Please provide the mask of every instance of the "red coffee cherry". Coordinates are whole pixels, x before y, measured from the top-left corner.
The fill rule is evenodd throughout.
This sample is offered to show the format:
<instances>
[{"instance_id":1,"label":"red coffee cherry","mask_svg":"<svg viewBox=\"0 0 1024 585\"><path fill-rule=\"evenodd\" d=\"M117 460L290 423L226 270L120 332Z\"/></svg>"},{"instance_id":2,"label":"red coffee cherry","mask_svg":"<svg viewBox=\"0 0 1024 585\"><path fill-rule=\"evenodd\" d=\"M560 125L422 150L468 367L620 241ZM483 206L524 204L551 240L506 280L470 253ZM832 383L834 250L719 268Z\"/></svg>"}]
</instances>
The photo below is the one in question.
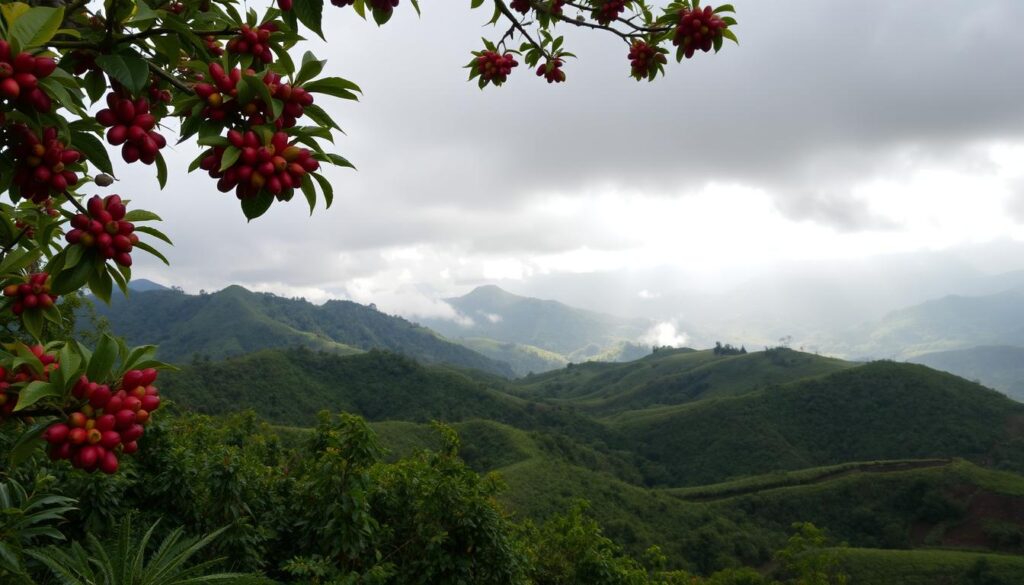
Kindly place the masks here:
<instances>
[{"instance_id":1,"label":"red coffee cherry","mask_svg":"<svg viewBox=\"0 0 1024 585\"><path fill-rule=\"evenodd\" d=\"M716 38L720 42L727 25L714 11L713 7L707 6L702 9L685 9L680 12L679 20L673 38L673 44L682 48L686 58L692 58L696 50L708 52L715 46Z\"/></svg>"},{"instance_id":2,"label":"red coffee cherry","mask_svg":"<svg viewBox=\"0 0 1024 585\"><path fill-rule=\"evenodd\" d=\"M56 128L46 128L41 137L24 125L12 126L12 133L16 142L12 149L14 153L15 169L12 182L22 197L29 199L36 203L44 203L54 194L59 195L79 182L78 174L69 169L81 160L81 152L67 146L59 139Z\"/></svg>"},{"instance_id":3,"label":"red coffee cherry","mask_svg":"<svg viewBox=\"0 0 1024 585\"><path fill-rule=\"evenodd\" d=\"M11 284L3 288L3 295L13 300L11 307L12 311L15 315L20 315L25 311L34 311L48 309L54 305L58 295L50 293L50 277L48 273L43 272L29 275L24 283L16 284Z\"/></svg>"},{"instance_id":4,"label":"red coffee cherry","mask_svg":"<svg viewBox=\"0 0 1024 585\"><path fill-rule=\"evenodd\" d=\"M645 78L653 79L660 69L660 66L667 63L666 50L650 45L644 41L638 40L632 43L628 55L631 67L631 75L639 81Z\"/></svg>"},{"instance_id":5,"label":"red coffee cherry","mask_svg":"<svg viewBox=\"0 0 1024 585\"><path fill-rule=\"evenodd\" d=\"M132 262L131 254L133 247L139 240L134 231L134 224L124 220L126 208L119 195L114 194L103 198L96 196L89 199L87 206L88 215L80 213L71 219L72 228L65 236L68 243L72 245L79 245L97 254L104 260L112 260L123 266L131 266Z\"/></svg>"},{"instance_id":6,"label":"red coffee cherry","mask_svg":"<svg viewBox=\"0 0 1024 585\"><path fill-rule=\"evenodd\" d=\"M497 51L486 50L479 52L473 52L476 57L473 64L478 72L484 84L489 83L498 86L504 83L514 67L519 66L512 53L499 54Z\"/></svg>"},{"instance_id":7,"label":"red coffee cherry","mask_svg":"<svg viewBox=\"0 0 1024 585\"><path fill-rule=\"evenodd\" d=\"M560 69L564 62L560 57L551 57L545 63L540 65L536 71L536 75L545 78L548 83L560 83L566 81L566 74Z\"/></svg>"},{"instance_id":8,"label":"red coffee cherry","mask_svg":"<svg viewBox=\"0 0 1024 585\"><path fill-rule=\"evenodd\" d=\"M240 151L238 158L230 167L221 170L225 147L216 147L206 151L200 162L200 168L207 171L211 177L219 179L217 186L220 191L225 193L234 190L239 199L254 197L265 191L282 201L291 199L294 189L300 187L306 174L316 171L320 165L309 150L288 143L288 136L283 132L277 132L265 144L253 130L244 133L231 129L227 136L231 146Z\"/></svg>"}]
</instances>

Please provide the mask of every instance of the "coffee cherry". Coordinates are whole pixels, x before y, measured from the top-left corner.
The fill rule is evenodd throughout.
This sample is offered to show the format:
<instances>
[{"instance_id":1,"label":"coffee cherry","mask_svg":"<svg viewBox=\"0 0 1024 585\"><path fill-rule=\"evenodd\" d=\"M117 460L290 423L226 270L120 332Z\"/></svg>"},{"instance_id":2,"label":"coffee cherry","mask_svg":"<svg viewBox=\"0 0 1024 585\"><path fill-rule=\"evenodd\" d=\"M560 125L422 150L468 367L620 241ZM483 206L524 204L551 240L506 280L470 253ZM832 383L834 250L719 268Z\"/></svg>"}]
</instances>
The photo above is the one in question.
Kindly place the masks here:
<instances>
[{"instance_id":1,"label":"coffee cherry","mask_svg":"<svg viewBox=\"0 0 1024 585\"><path fill-rule=\"evenodd\" d=\"M566 74L560 69L564 62L560 57L551 57L545 63L540 65L536 71L536 76L544 77L548 83L560 83L566 81Z\"/></svg>"},{"instance_id":2,"label":"coffee cherry","mask_svg":"<svg viewBox=\"0 0 1024 585\"><path fill-rule=\"evenodd\" d=\"M491 50L486 50L479 52L473 52L476 57L473 63L482 81L482 85L488 83L498 86L504 83L514 67L519 66L512 53L506 53L503 55Z\"/></svg>"},{"instance_id":3,"label":"coffee cherry","mask_svg":"<svg viewBox=\"0 0 1024 585\"><path fill-rule=\"evenodd\" d=\"M625 9L628 0L606 0L596 5L592 13L592 17L601 25L608 25L619 17Z\"/></svg>"},{"instance_id":4,"label":"coffee cherry","mask_svg":"<svg viewBox=\"0 0 1024 585\"><path fill-rule=\"evenodd\" d=\"M707 6L702 9L685 9L680 12L679 19L673 38L673 44L681 48L686 58L692 58L696 50L710 52L716 42L721 42L723 32L727 27L726 23L715 13L713 7Z\"/></svg>"},{"instance_id":5,"label":"coffee cherry","mask_svg":"<svg viewBox=\"0 0 1024 585\"><path fill-rule=\"evenodd\" d=\"M107 95L108 108L99 111L95 118L102 126L110 128L107 134L107 141L114 146L122 146L122 158L129 164L140 160L147 165L155 163L157 154L166 144L166 139L154 129L158 119L150 112L150 101L145 98L132 99L115 91Z\"/></svg>"},{"instance_id":6,"label":"coffee cherry","mask_svg":"<svg viewBox=\"0 0 1024 585\"><path fill-rule=\"evenodd\" d=\"M56 128L46 128L39 137L25 125L16 125L11 128L12 134L16 141L12 149L14 154L15 169L12 181L22 196L40 204L44 203L54 194L59 195L79 182L78 174L69 169L82 159L80 151L66 147L64 142L59 140Z\"/></svg>"},{"instance_id":7,"label":"coffee cherry","mask_svg":"<svg viewBox=\"0 0 1024 585\"><path fill-rule=\"evenodd\" d=\"M631 67L631 75L639 81L645 78L653 79L663 65L667 63L666 51L659 47L650 45L644 41L638 40L632 43L628 55Z\"/></svg>"},{"instance_id":8,"label":"coffee cherry","mask_svg":"<svg viewBox=\"0 0 1024 585\"><path fill-rule=\"evenodd\" d=\"M283 132L277 132L264 144L255 132L229 132L228 139L232 147L241 150L237 161L225 170L220 170L226 147L216 147L206 151L200 161L200 168L207 171L211 177L219 179L216 187L224 193L234 190L239 199L254 197L265 191L282 201L290 199L295 188L300 187L305 175L318 169L319 163L308 150L288 143L288 136Z\"/></svg>"},{"instance_id":9,"label":"coffee cherry","mask_svg":"<svg viewBox=\"0 0 1024 585\"><path fill-rule=\"evenodd\" d=\"M16 315L20 315L27 310L43 310L51 308L55 303L57 295L50 293L49 273L38 273L29 275L26 281L21 283L7 285L3 290L3 295L12 299L11 310Z\"/></svg>"},{"instance_id":10,"label":"coffee cherry","mask_svg":"<svg viewBox=\"0 0 1024 585\"><path fill-rule=\"evenodd\" d=\"M272 33L278 30L277 24L273 22L266 22L254 29L246 24L241 26L239 35L229 40L227 44L228 52L238 55L250 55L255 59L265 64L273 62L273 53L270 46Z\"/></svg>"},{"instance_id":11,"label":"coffee cherry","mask_svg":"<svg viewBox=\"0 0 1024 585\"><path fill-rule=\"evenodd\" d=\"M281 11L288 11L292 10L293 6L293 0L278 0L278 6Z\"/></svg>"},{"instance_id":12,"label":"coffee cherry","mask_svg":"<svg viewBox=\"0 0 1024 585\"><path fill-rule=\"evenodd\" d=\"M41 113L49 113L52 108L52 100L39 86L39 80L50 76L58 65L53 58L43 56L37 57L26 51L13 56L9 42L0 40L0 97L16 102L21 107Z\"/></svg>"},{"instance_id":13,"label":"coffee cherry","mask_svg":"<svg viewBox=\"0 0 1024 585\"><path fill-rule=\"evenodd\" d=\"M88 214L78 214L71 219L72 228L65 236L68 243L72 245L80 245L87 249L92 250L104 260L112 260L123 266L131 266L132 260L130 253L139 240L133 223L124 220L126 208L119 195L111 195L101 199L98 195L88 201L87 208Z\"/></svg>"}]
</instances>

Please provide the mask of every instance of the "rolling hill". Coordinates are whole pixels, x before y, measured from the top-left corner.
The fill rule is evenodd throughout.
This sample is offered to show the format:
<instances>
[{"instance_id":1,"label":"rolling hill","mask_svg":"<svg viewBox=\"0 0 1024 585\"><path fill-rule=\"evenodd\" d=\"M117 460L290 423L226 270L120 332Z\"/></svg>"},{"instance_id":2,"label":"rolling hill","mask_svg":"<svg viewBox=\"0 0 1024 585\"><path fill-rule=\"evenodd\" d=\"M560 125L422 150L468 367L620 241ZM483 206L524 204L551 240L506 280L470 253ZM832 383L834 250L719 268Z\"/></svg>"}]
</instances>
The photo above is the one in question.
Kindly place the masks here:
<instances>
[{"instance_id":1,"label":"rolling hill","mask_svg":"<svg viewBox=\"0 0 1024 585\"><path fill-rule=\"evenodd\" d=\"M127 299L116 294L110 306L95 302L97 313L108 322L112 330L125 337L130 345L158 344L161 360L180 363L190 360L195 355L217 359L270 348L301 346L330 351L343 355L374 349L383 349L402 354L426 363L441 363L476 369L506 377L514 375L510 367L443 338L433 331L366 306L347 301L331 301L319 306L297 299L289 299L266 293L254 293L237 285L211 294L190 295L174 290L135 291Z\"/></svg>"},{"instance_id":2,"label":"rolling hill","mask_svg":"<svg viewBox=\"0 0 1024 585\"><path fill-rule=\"evenodd\" d=\"M1013 454L1021 443L1024 406L999 393L954 376L918 365L876 362L816 378L768 388L743 395L630 413L613 425L636 445L641 455L665 467L666 481L678 485L694 485L765 472L875 459L961 457L1022 470L1024 459Z\"/></svg>"}]
</instances>

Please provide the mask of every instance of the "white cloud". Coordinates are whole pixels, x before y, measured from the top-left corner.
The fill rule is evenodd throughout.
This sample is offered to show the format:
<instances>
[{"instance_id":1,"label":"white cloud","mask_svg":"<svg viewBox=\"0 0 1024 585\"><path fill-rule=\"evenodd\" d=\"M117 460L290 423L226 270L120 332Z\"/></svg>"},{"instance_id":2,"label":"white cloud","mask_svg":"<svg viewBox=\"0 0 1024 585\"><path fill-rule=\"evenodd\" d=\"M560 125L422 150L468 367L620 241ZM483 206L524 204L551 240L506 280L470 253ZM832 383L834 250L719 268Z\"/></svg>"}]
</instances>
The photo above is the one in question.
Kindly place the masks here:
<instances>
[{"instance_id":1,"label":"white cloud","mask_svg":"<svg viewBox=\"0 0 1024 585\"><path fill-rule=\"evenodd\" d=\"M688 337L686 333L677 329L677 325L672 322L661 322L651 327L651 329L640 338L639 342L650 345L659 346L683 347L687 343Z\"/></svg>"}]
</instances>

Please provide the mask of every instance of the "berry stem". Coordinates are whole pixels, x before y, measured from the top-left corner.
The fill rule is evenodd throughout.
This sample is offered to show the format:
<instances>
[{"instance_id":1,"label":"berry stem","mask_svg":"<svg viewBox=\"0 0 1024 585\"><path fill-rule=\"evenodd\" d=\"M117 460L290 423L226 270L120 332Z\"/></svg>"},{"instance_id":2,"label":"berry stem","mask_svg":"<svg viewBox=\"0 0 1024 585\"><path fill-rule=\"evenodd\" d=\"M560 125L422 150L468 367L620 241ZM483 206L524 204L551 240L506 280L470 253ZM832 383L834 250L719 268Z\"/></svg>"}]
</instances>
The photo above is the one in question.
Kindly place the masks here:
<instances>
[{"instance_id":1,"label":"berry stem","mask_svg":"<svg viewBox=\"0 0 1024 585\"><path fill-rule=\"evenodd\" d=\"M27 225L23 227L14 240L4 247L0 252L0 259L4 258L18 243L31 227Z\"/></svg>"},{"instance_id":2,"label":"berry stem","mask_svg":"<svg viewBox=\"0 0 1024 585\"><path fill-rule=\"evenodd\" d=\"M84 207L81 204L76 198L67 191L63 191L65 196L77 209L80 213L90 217L88 210Z\"/></svg>"},{"instance_id":3,"label":"berry stem","mask_svg":"<svg viewBox=\"0 0 1024 585\"><path fill-rule=\"evenodd\" d=\"M174 85L177 89L190 95L194 93L193 88L187 85L148 59L146 61L151 71L156 75Z\"/></svg>"}]
</instances>

